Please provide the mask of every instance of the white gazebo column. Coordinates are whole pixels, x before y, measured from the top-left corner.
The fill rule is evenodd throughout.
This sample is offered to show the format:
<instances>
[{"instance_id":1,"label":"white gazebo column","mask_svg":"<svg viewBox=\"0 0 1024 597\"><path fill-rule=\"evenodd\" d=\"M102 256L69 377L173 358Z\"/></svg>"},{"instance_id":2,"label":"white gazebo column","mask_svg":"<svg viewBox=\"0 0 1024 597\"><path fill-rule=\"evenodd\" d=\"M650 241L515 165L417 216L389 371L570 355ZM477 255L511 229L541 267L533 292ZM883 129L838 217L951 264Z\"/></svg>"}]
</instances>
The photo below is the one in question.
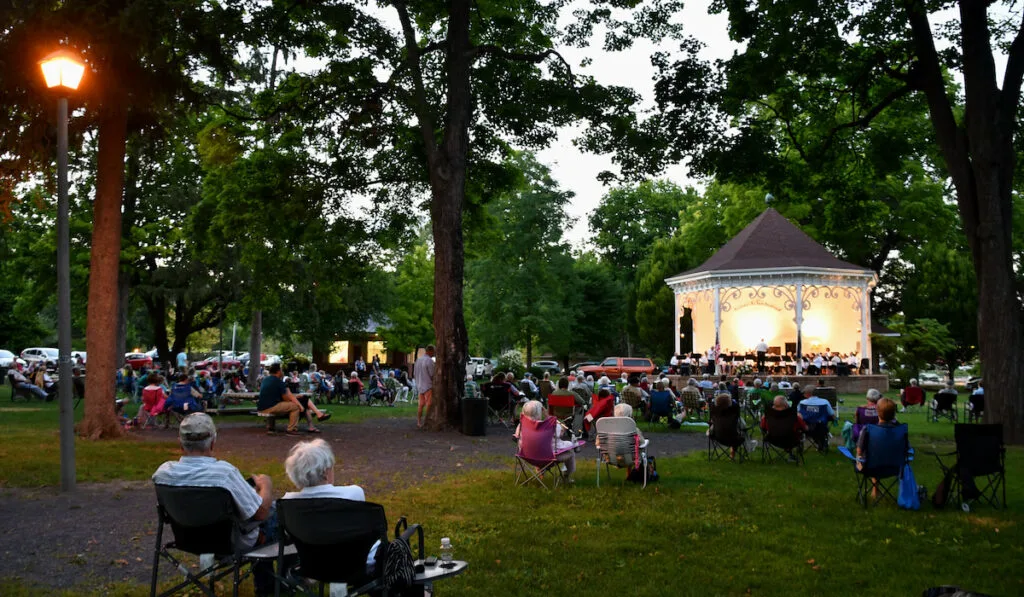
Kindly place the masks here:
<instances>
[{"instance_id":1,"label":"white gazebo column","mask_svg":"<svg viewBox=\"0 0 1024 597\"><path fill-rule=\"evenodd\" d=\"M714 291L714 313L715 317L714 321L715 331L715 337L714 341L715 351L714 371L718 374L718 353L720 350L720 339L721 317L720 288L716 287Z\"/></svg>"},{"instance_id":2,"label":"white gazebo column","mask_svg":"<svg viewBox=\"0 0 1024 597\"><path fill-rule=\"evenodd\" d=\"M796 335L796 362L795 371L799 376L802 372L802 334L803 312L803 283L797 282L795 286L795 313Z\"/></svg>"},{"instance_id":3,"label":"white gazebo column","mask_svg":"<svg viewBox=\"0 0 1024 597\"><path fill-rule=\"evenodd\" d=\"M674 311L675 321L674 326L675 332L674 337L675 355L680 354L680 343L681 325L680 327L681 310L680 305L682 297L678 290L676 290L673 295L674 305Z\"/></svg>"},{"instance_id":4,"label":"white gazebo column","mask_svg":"<svg viewBox=\"0 0 1024 597\"><path fill-rule=\"evenodd\" d=\"M862 294L861 303L861 359L868 358L868 368L867 373L872 374L872 357L869 345L869 334L871 322L870 313L870 293L871 289L869 284L865 283Z\"/></svg>"}]
</instances>

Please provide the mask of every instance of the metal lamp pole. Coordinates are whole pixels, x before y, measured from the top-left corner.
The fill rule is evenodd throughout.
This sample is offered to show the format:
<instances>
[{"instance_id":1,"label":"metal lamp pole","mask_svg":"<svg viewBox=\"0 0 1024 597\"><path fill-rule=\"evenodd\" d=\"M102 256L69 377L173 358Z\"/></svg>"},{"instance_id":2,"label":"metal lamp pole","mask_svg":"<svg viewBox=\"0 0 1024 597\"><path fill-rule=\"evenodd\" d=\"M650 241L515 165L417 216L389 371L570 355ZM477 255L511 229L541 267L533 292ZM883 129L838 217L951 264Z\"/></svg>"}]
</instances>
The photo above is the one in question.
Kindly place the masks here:
<instances>
[{"instance_id":1,"label":"metal lamp pole","mask_svg":"<svg viewBox=\"0 0 1024 597\"><path fill-rule=\"evenodd\" d=\"M47 87L57 89L61 94L58 100L57 125L58 143L57 158L58 174L57 253L58 334L58 387L60 442L60 468L61 490L66 492L74 490L76 482L75 461L73 401L72 391L70 277L69 255L70 251L68 186L68 103L66 92L77 89L85 68L78 57L64 49L49 55L40 62Z\"/></svg>"},{"instance_id":2,"label":"metal lamp pole","mask_svg":"<svg viewBox=\"0 0 1024 597\"><path fill-rule=\"evenodd\" d=\"M71 337L70 273L69 258L70 249L69 230L68 173L68 102L66 96L58 99L58 150L57 161L58 169L57 260L59 377L58 392L60 419L60 474L62 491L73 491L76 482L75 461L73 398L72 394Z\"/></svg>"}]
</instances>

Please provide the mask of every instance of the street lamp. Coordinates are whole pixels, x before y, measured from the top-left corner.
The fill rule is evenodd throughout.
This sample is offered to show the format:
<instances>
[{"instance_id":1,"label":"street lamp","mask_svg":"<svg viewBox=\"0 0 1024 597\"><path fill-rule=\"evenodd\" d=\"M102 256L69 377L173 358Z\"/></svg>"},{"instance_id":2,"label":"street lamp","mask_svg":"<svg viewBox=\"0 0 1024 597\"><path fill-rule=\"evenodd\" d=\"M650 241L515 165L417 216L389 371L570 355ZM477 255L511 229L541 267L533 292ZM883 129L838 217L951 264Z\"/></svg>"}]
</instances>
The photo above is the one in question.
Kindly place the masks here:
<instances>
[{"instance_id":1,"label":"street lamp","mask_svg":"<svg viewBox=\"0 0 1024 597\"><path fill-rule=\"evenodd\" d=\"M40 64L47 87L59 92L57 133L58 137L57 162L58 170L57 260L59 377L58 392L60 415L60 429L61 491L72 491L75 487L75 459L73 427L74 423L72 397L70 280L69 253L70 249L69 232L68 178L68 110L67 93L77 89L86 68L77 56L65 50L59 50L45 57Z\"/></svg>"}]
</instances>

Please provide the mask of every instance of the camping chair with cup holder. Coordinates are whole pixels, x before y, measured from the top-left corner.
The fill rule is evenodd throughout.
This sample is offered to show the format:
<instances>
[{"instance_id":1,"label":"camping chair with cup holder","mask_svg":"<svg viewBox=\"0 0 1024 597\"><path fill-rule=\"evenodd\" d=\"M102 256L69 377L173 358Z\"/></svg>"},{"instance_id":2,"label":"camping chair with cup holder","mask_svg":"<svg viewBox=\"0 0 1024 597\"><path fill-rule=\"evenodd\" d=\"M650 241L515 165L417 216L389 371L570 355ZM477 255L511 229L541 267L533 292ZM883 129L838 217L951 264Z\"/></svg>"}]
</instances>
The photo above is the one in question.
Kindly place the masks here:
<instances>
[{"instance_id":1,"label":"camping chair with cup holder","mask_svg":"<svg viewBox=\"0 0 1024 597\"><path fill-rule=\"evenodd\" d=\"M499 384L487 383L482 386L482 394L487 398L488 404L488 418L490 424L502 424L507 430L511 430L514 420L513 416L515 405L511 392L506 384Z\"/></svg>"},{"instance_id":2,"label":"camping chair with cup holder","mask_svg":"<svg viewBox=\"0 0 1024 597\"><path fill-rule=\"evenodd\" d=\"M823 405L809 405L802 402L797 407L798 414L803 418L808 428L804 435L804 440L820 453L825 455L828 451L831 434L828 427L835 419L828 414L828 409Z\"/></svg>"},{"instance_id":3,"label":"camping chair with cup holder","mask_svg":"<svg viewBox=\"0 0 1024 597\"><path fill-rule=\"evenodd\" d=\"M275 594L324 595L328 585L344 584L348 595L397 595L411 586L415 572L413 568L414 557L421 561L424 556L423 528L418 524L409 526L403 516L395 527L393 539L389 539L384 507L376 503L338 498L284 498L276 500L280 539L278 544ZM287 558L287 547L294 547L297 558ZM413 536L417 552L413 556ZM319 590L315 593L311 591L314 586ZM372 549L372 566L369 561Z\"/></svg>"},{"instance_id":4,"label":"camping chair with cup holder","mask_svg":"<svg viewBox=\"0 0 1024 597\"><path fill-rule=\"evenodd\" d=\"M171 588L159 593L159 597L166 597L189 587L194 587L207 597L215 597L216 581L231 576L232 595L237 596L240 583L252 573L251 568L242 572L245 567L261 560L270 562L277 551L266 549L244 549L241 544L242 531L232 496L226 489L217 487L176 486L156 484L158 523L154 553L150 596L156 597L160 561L165 560L186 575L185 579ZM178 551L199 556L202 563L204 554L213 555L212 562L195 573L171 552ZM168 525L172 528L173 540L164 544L164 528Z\"/></svg>"},{"instance_id":5,"label":"camping chair with cup holder","mask_svg":"<svg viewBox=\"0 0 1024 597\"><path fill-rule=\"evenodd\" d=\"M985 403L985 399L984 394L972 394L964 404L964 417L967 423L981 423L984 417Z\"/></svg>"}]
</instances>

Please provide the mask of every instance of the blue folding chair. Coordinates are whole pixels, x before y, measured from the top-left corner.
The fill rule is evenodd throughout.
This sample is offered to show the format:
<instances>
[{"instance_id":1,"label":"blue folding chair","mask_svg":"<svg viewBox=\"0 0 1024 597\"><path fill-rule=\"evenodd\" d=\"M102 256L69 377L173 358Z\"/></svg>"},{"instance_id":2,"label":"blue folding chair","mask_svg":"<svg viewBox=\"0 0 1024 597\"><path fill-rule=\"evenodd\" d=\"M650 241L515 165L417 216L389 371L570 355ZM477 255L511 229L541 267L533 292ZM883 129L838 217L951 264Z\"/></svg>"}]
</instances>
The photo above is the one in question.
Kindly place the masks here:
<instances>
[{"instance_id":1,"label":"blue folding chair","mask_svg":"<svg viewBox=\"0 0 1024 597\"><path fill-rule=\"evenodd\" d=\"M867 434L865 458L858 458L844 446L839 447L839 451L849 459L853 461L855 474L858 484L857 501L867 508L869 504L876 505L887 497L897 504L897 496L893 492L902 477L905 465L913 460L913 449L909 447L908 430L906 423L891 427L876 425L867 425L861 432ZM868 491L873 487L878 489L873 498Z\"/></svg>"},{"instance_id":2,"label":"blue folding chair","mask_svg":"<svg viewBox=\"0 0 1024 597\"><path fill-rule=\"evenodd\" d=\"M809 405L802 402L798 406L798 412L808 426L804 439L820 453L824 454L828 452L830 434L828 428L829 423L835 421L834 417L830 417L828 412L829 407L825 405Z\"/></svg>"}]
</instances>

